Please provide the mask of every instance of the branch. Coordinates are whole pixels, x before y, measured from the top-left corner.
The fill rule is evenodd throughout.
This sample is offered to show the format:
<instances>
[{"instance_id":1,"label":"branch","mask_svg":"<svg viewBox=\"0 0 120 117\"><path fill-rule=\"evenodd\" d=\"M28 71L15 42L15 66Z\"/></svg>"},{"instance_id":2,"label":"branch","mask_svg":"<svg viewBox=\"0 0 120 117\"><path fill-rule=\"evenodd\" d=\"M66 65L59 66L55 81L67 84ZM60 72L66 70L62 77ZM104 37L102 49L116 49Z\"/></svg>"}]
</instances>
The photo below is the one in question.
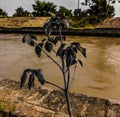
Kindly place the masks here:
<instances>
[{"instance_id":1,"label":"branch","mask_svg":"<svg viewBox=\"0 0 120 117\"><path fill-rule=\"evenodd\" d=\"M59 31L61 39L61 44L63 44L62 35L61 31L61 27L59 27Z\"/></svg>"},{"instance_id":2,"label":"branch","mask_svg":"<svg viewBox=\"0 0 120 117\"><path fill-rule=\"evenodd\" d=\"M75 66L73 76L72 80L69 86L69 88L70 88L75 78L75 74L77 65L75 63Z\"/></svg>"},{"instance_id":3,"label":"branch","mask_svg":"<svg viewBox=\"0 0 120 117\"><path fill-rule=\"evenodd\" d=\"M59 67L62 72L63 72L63 69L62 68L51 56L44 50L33 40L32 40L36 46L37 45L43 52L43 53L47 55L48 57L49 58Z\"/></svg>"},{"instance_id":4,"label":"branch","mask_svg":"<svg viewBox=\"0 0 120 117\"><path fill-rule=\"evenodd\" d=\"M63 91L65 90L61 87L55 84L48 81L45 81L45 82L54 86L55 86Z\"/></svg>"},{"instance_id":5,"label":"branch","mask_svg":"<svg viewBox=\"0 0 120 117\"><path fill-rule=\"evenodd\" d=\"M66 78L65 65L64 60L65 59L61 58L62 63L62 67L63 71L62 70L64 82L65 89L67 89L67 83Z\"/></svg>"},{"instance_id":6,"label":"branch","mask_svg":"<svg viewBox=\"0 0 120 117\"><path fill-rule=\"evenodd\" d=\"M70 69L68 65L68 72L67 85L67 91L69 88L70 76Z\"/></svg>"}]
</instances>

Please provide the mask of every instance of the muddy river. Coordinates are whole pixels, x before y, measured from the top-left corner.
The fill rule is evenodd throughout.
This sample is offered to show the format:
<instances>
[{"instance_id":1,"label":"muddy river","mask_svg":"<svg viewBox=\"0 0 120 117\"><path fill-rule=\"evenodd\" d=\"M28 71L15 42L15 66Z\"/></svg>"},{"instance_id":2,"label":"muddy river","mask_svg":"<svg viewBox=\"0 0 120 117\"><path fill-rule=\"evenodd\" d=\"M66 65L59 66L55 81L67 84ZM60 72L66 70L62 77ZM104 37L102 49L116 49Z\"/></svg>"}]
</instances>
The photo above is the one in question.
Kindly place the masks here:
<instances>
[{"instance_id":1,"label":"muddy river","mask_svg":"<svg viewBox=\"0 0 120 117\"><path fill-rule=\"evenodd\" d=\"M87 58L82 57L79 53L79 56L83 62L84 66L83 67L77 66L76 76L72 86L71 88L71 92L74 92L86 94L90 96L95 96L99 97L112 99L116 100L120 100L120 38L106 37L87 37L73 36L69 36L68 35L67 40L68 43L74 41L80 42L81 45L87 49ZM34 48L22 43L20 39L24 36L20 34L0 34L0 78L8 78L13 80L20 81L20 78L22 73L24 69L29 68L39 68L43 69L45 77L48 81L51 81L58 84L58 85L63 86L63 81L61 73L54 63L51 61L44 55L40 58L37 57L34 51ZM42 35L35 35L37 36L40 41L42 39L46 36ZM60 60L59 59L55 57L56 61L60 62ZM38 83L36 80L36 84L38 85Z\"/></svg>"}]
</instances>

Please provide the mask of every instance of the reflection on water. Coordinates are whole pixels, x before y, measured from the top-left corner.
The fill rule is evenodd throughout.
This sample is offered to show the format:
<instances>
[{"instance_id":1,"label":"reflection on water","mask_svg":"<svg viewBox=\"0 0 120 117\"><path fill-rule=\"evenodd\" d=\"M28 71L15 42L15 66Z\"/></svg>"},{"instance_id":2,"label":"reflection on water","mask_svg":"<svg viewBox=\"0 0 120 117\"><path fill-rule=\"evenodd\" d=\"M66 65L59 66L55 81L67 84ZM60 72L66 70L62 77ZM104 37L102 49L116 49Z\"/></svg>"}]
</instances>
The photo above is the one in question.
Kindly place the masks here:
<instances>
[{"instance_id":1,"label":"reflection on water","mask_svg":"<svg viewBox=\"0 0 120 117\"><path fill-rule=\"evenodd\" d=\"M89 95L107 98L120 100L120 47L120 38L100 37L80 37L76 36L72 37L68 36L68 42L73 41L78 41L83 46L87 49L87 59L86 59L79 54L84 64L84 66L82 69L78 64L77 70L76 77L74 82L71 88L71 91L82 93ZM24 36L23 35L13 34L0 34L0 78L7 78L19 81L23 70L27 68L42 68L44 72L46 79L47 79L60 85L64 84L63 83L63 80L60 72L58 68L44 55L39 59L35 54L34 52L34 48L22 43L20 39ZM36 36L40 39L44 38L42 37L44 36ZM55 58L58 62L59 62L59 58ZM73 71L73 67L72 70L70 71Z\"/></svg>"}]
</instances>

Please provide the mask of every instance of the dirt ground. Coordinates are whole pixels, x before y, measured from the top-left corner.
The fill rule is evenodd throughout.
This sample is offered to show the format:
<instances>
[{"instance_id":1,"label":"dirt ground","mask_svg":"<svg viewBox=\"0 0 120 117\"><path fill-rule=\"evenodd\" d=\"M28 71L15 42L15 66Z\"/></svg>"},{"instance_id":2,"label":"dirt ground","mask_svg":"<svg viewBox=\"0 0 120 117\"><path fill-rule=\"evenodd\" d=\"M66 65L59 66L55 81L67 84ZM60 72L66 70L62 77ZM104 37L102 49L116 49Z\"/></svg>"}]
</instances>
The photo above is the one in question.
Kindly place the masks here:
<instances>
[{"instance_id":1,"label":"dirt ground","mask_svg":"<svg viewBox=\"0 0 120 117\"><path fill-rule=\"evenodd\" d=\"M45 22L50 19L48 18L50 17L13 17L15 18L11 17L7 17L5 18L0 18L0 27L4 27L15 28L19 27L17 28L24 27L42 27L44 23Z\"/></svg>"},{"instance_id":2,"label":"dirt ground","mask_svg":"<svg viewBox=\"0 0 120 117\"><path fill-rule=\"evenodd\" d=\"M102 23L97 26L97 28L120 28L120 17L115 17L117 18L109 18L105 19Z\"/></svg>"},{"instance_id":3,"label":"dirt ground","mask_svg":"<svg viewBox=\"0 0 120 117\"><path fill-rule=\"evenodd\" d=\"M13 17L15 18L11 17L7 17L5 18L0 18L0 27L6 27L13 28L28 27L41 27L43 26L44 22L48 21L50 18L51 17ZM108 18L103 21L103 22L96 26L98 28L120 28L120 18L118 17L114 18Z\"/></svg>"}]
</instances>

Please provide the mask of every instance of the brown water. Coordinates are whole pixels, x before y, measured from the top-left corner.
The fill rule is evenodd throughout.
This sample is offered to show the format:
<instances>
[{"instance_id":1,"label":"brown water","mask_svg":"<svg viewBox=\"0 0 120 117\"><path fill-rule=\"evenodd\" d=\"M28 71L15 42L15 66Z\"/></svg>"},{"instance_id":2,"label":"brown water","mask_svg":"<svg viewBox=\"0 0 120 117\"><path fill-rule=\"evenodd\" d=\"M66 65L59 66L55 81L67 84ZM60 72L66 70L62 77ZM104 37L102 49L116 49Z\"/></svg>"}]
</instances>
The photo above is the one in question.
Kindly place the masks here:
<instances>
[{"instance_id":1,"label":"brown water","mask_svg":"<svg viewBox=\"0 0 120 117\"><path fill-rule=\"evenodd\" d=\"M75 80L71 88L71 91L86 94L92 96L107 98L111 99L120 100L120 38L104 37L92 37L68 36L67 38L68 42L73 41L78 41L83 46L87 49L87 59L86 59L79 54L79 57L83 60L84 66L83 68L78 65ZM20 81L20 77L24 69L29 68L42 68L44 72L46 79L53 82L63 86L63 80L61 74L56 66L44 55L39 59L35 54L34 52L34 48L22 43L20 39L24 36L23 35L13 34L0 34L0 78L7 78L12 79L18 81ZM36 36L40 39L41 39L46 36ZM59 62L59 58L55 58L58 62Z\"/></svg>"}]
</instances>

